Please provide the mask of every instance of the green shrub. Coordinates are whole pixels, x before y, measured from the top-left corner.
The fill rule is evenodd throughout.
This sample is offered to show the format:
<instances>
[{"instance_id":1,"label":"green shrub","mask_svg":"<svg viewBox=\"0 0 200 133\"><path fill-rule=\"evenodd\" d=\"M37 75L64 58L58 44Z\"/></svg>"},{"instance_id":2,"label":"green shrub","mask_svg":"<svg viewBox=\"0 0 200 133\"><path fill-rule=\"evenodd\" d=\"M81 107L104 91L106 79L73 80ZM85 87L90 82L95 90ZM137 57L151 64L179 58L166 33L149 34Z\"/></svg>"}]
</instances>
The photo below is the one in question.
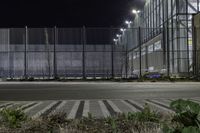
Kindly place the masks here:
<instances>
[{"instance_id":1,"label":"green shrub","mask_svg":"<svg viewBox=\"0 0 200 133\"><path fill-rule=\"evenodd\" d=\"M24 112L23 112L19 109L4 109L0 111L0 125L8 126L8 127L12 128L16 128L21 126L22 122L25 122L27 119L27 117Z\"/></svg>"},{"instance_id":2,"label":"green shrub","mask_svg":"<svg viewBox=\"0 0 200 133\"><path fill-rule=\"evenodd\" d=\"M200 129L200 105L197 103L187 100L180 100L182 99L175 101L171 103L170 107L176 111L176 115L174 116L173 121L178 122L182 124L186 127L192 126L199 127Z\"/></svg>"},{"instance_id":3,"label":"green shrub","mask_svg":"<svg viewBox=\"0 0 200 133\"><path fill-rule=\"evenodd\" d=\"M165 133L200 133L200 106L199 104L189 100L184 100L178 99L180 100L173 101L170 105L170 106L176 113L173 117L171 121L171 122L170 126L169 126L165 124L163 129Z\"/></svg>"},{"instance_id":4,"label":"green shrub","mask_svg":"<svg viewBox=\"0 0 200 133\"><path fill-rule=\"evenodd\" d=\"M158 123L160 121L161 117L161 115L154 111L151 111L150 107L146 104L144 107L144 109L140 112L132 113L128 113L128 120L134 120L140 122L154 122Z\"/></svg>"}]
</instances>

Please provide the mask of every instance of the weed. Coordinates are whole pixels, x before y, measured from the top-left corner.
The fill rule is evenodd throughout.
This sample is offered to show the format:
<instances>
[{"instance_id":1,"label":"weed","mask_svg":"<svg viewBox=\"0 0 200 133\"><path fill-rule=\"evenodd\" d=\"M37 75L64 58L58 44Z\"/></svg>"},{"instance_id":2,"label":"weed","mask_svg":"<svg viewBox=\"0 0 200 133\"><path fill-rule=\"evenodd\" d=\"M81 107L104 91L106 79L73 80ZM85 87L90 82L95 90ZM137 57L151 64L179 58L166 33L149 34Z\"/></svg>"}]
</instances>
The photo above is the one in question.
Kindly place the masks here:
<instances>
[{"instance_id":1,"label":"weed","mask_svg":"<svg viewBox=\"0 0 200 133\"><path fill-rule=\"evenodd\" d=\"M22 122L23 122L27 121L27 117L24 112L23 112L19 109L4 109L0 111L0 121L1 125L3 125L13 128L21 127Z\"/></svg>"}]
</instances>

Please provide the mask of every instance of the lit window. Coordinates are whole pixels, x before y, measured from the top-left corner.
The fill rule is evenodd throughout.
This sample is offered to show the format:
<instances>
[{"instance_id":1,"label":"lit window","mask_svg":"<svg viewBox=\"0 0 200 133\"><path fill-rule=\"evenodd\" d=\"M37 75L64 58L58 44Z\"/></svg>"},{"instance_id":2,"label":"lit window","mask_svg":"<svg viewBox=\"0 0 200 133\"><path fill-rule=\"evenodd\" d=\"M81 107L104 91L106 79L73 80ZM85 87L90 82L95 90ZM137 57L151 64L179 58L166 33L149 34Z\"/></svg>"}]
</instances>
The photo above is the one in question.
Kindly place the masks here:
<instances>
[{"instance_id":1,"label":"lit window","mask_svg":"<svg viewBox=\"0 0 200 133\"><path fill-rule=\"evenodd\" d=\"M148 53L152 53L153 51L153 45L149 45L151 46L148 46Z\"/></svg>"},{"instance_id":2,"label":"lit window","mask_svg":"<svg viewBox=\"0 0 200 133\"><path fill-rule=\"evenodd\" d=\"M160 50L162 49L161 45L161 41L159 41L155 43L155 51Z\"/></svg>"},{"instance_id":3,"label":"lit window","mask_svg":"<svg viewBox=\"0 0 200 133\"><path fill-rule=\"evenodd\" d=\"M145 55L146 53L146 48L143 48L142 51L142 55Z\"/></svg>"}]
</instances>

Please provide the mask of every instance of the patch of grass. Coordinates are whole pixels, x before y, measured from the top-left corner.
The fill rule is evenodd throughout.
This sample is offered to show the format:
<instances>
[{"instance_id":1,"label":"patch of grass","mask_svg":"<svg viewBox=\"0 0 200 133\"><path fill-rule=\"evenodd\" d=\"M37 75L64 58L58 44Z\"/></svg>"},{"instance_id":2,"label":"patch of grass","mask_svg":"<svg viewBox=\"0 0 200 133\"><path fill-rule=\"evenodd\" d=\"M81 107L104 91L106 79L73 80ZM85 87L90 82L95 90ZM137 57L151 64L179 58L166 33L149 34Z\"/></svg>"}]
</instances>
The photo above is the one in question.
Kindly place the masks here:
<instances>
[{"instance_id":1,"label":"patch of grass","mask_svg":"<svg viewBox=\"0 0 200 133\"><path fill-rule=\"evenodd\" d=\"M0 111L0 125L2 125L6 127L15 128L21 127L21 124L26 121L28 120L28 118L25 114L24 112L23 112L19 109L4 109Z\"/></svg>"}]
</instances>

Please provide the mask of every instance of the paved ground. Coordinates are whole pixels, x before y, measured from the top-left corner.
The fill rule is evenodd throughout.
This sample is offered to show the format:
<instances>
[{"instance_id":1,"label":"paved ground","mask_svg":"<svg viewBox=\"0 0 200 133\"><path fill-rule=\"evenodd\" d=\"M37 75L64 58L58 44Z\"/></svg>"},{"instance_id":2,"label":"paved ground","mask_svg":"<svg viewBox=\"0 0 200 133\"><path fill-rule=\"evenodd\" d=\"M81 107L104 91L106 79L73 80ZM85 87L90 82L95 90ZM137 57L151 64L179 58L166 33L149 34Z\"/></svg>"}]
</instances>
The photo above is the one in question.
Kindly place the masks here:
<instances>
[{"instance_id":1,"label":"paved ground","mask_svg":"<svg viewBox=\"0 0 200 133\"><path fill-rule=\"evenodd\" d=\"M123 113L141 111L145 103L148 103L150 107L154 110L168 113L169 112L174 113L169 107L171 101L179 98L190 99L196 102L200 103L200 83L134 83L79 83L63 83L59 82L55 83L51 82L45 83L10 83L12 82L6 83L1 82L0 85L0 110L4 108L21 108L28 115L35 118L40 116L44 116L50 114L58 112L64 112L68 114L68 118L79 118L83 116L87 116L88 112L92 113L95 117L103 117L115 115L117 113L125 112Z\"/></svg>"},{"instance_id":2,"label":"paved ground","mask_svg":"<svg viewBox=\"0 0 200 133\"><path fill-rule=\"evenodd\" d=\"M16 102L10 101L4 102L0 102L0 110L4 108L20 108L29 116L33 118L36 118L40 116L46 116L50 114L64 112L66 113L69 119L78 118L82 118L80 117L85 116L87 117L89 112L94 116L98 118L116 115L117 113L121 113L136 112L141 111L146 103L150 106L151 109L159 112L166 113L173 113L173 110L170 109L169 105L171 101L176 99L156 99L152 100L148 99L144 100L132 100L128 99L130 100L75 100L53 101L28 101L30 102L24 101ZM191 99L189 99L200 104L200 97Z\"/></svg>"},{"instance_id":3,"label":"paved ground","mask_svg":"<svg viewBox=\"0 0 200 133\"><path fill-rule=\"evenodd\" d=\"M185 98L200 97L200 83L196 83L192 82L188 83L111 83L113 82L107 83L80 83L82 82L76 83L63 83L59 82L55 83L51 82L46 82L48 83L42 82L44 83L0 83L0 100L7 101L23 101L46 100L75 100L86 99L90 100L95 99L143 99L166 98Z\"/></svg>"}]
</instances>

